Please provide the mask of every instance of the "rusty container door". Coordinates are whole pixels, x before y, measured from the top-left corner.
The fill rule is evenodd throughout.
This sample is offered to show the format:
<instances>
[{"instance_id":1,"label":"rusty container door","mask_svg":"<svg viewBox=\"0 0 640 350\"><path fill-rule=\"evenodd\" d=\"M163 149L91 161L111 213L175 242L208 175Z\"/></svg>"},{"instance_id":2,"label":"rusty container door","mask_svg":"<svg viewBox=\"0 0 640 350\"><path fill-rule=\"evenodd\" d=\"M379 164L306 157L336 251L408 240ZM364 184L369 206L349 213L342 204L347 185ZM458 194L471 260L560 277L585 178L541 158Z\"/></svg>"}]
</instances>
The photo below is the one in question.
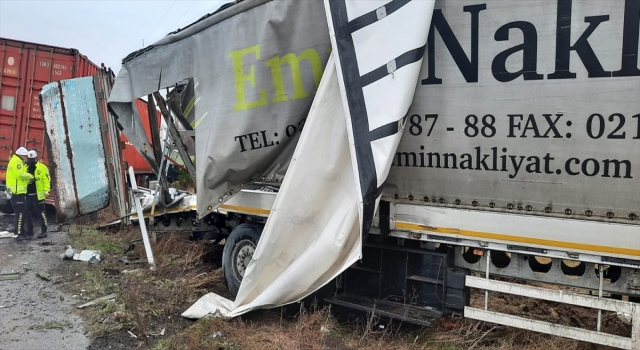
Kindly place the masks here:
<instances>
[{"instance_id":1,"label":"rusty container door","mask_svg":"<svg viewBox=\"0 0 640 350\"><path fill-rule=\"evenodd\" d=\"M41 95L49 149L50 149L53 186L56 191L56 217L61 222L99 210L109 205L109 182L106 156L102 132L100 128L101 120L99 109L103 107L97 102L93 76L50 83L43 87Z\"/></svg>"}]
</instances>

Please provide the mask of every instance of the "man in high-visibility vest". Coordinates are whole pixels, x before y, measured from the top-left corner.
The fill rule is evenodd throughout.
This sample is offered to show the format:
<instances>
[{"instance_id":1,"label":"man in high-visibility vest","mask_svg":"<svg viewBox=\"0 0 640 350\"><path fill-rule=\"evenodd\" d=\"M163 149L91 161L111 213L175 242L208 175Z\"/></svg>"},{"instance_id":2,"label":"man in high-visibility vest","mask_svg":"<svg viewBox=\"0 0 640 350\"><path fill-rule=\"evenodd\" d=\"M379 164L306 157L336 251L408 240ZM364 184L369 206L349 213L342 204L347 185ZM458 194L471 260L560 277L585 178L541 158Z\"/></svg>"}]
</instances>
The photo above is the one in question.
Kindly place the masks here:
<instances>
[{"instance_id":1,"label":"man in high-visibility vest","mask_svg":"<svg viewBox=\"0 0 640 350\"><path fill-rule=\"evenodd\" d=\"M28 173L26 168L25 161L28 156L28 150L21 146L11 158L8 164L6 172L6 185L7 191L11 193L11 204L15 213L14 222L14 233L17 235L16 240L27 240L32 238L22 233L22 227L25 216L25 205L27 189L29 182L35 177Z\"/></svg>"},{"instance_id":2,"label":"man in high-visibility vest","mask_svg":"<svg viewBox=\"0 0 640 350\"><path fill-rule=\"evenodd\" d=\"M47 220L45 210L45 199L48 195L50 190L50 180L48 167L37 160L37 152L33 150L28 151L27 168L28 173L34 176L34 179L27 185L25 231L28 236L33 236L33 213L41 218L41 230L37 238L43 238L47 237Z\"/></svg>"}]
</instances>

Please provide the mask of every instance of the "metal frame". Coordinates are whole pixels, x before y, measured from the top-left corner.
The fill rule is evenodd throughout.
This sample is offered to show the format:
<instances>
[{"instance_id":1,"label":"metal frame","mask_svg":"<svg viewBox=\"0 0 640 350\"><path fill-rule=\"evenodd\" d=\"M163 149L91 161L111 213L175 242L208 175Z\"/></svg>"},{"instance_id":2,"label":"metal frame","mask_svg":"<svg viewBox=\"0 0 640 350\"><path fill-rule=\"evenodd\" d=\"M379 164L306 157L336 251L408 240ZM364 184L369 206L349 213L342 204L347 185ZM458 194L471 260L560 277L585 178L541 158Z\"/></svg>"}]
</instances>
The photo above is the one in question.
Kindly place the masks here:
<instances>
[{"instance_id":1,"label":"metal frame","mask_svg":"<svg viewBox=\"0 0 640 350\"><path fill-rule=\"evenodd\" d=\"M412 205L391 203L390 214L390 235L404 238L505 251L621 266L640 268L640 241L637 237L640 226L633 224L590 222L582 220L566 220L528 215L508 214L459 209L430 207L416 204ZM603 232L610 232L606 236Z\"/></svg>"},{"instance_id":2,"label":"metal frame","mask_svg":"<svg viewBox=\"0 0 640 350\"><path fill-rule=\"evenodd\" d=\"M600 270L599 266L607 267L606 265L587 262L582 262L585 272L581 275L574 275L566 274L562 269L563 260L570 259L551 258L550 265L537 263L540 270L548 268L546 272L533 270L536 266L531 266L530 259L534 259L536 255L531 255L516 253L511 253L511 259L508 265L504 267L498 267L493 263L489 263L488 252L481 256L477 262L469 262L463 257L464 246L456 246L454 256L455 266L468 269L479 273L486 272L487 264L493 276L512 277L520 279L581 288L587 290L599 290L599 279L596 269ZM640 271L636 269L621 266L619 278L604 285L604 291L616 294L634 296L640 296Z\"/></svg>"},{"instance_id":3,"label":"metal frame","mask_svg":"<svg viewBox=\"0 0 640 350\"><path fill-rule=\"evenodd\" d=\"M485 278L466 276L466 286L485 290L486 296L491 291L539 299L549 301L595 309L599 309L599 316L602 310L622 313L631 315L632 321L632 333L630 338L600 332L600 316L598 320L598 331L593 331L515 316L488 310L487 299L485 299L485 310L465 306L464 316L468 318L539 332L598 344L626 349L640 349L640 306L635 303L582 295L561 291L522 285L489 279L488 270Z\"/></svg>"}]
</instances>

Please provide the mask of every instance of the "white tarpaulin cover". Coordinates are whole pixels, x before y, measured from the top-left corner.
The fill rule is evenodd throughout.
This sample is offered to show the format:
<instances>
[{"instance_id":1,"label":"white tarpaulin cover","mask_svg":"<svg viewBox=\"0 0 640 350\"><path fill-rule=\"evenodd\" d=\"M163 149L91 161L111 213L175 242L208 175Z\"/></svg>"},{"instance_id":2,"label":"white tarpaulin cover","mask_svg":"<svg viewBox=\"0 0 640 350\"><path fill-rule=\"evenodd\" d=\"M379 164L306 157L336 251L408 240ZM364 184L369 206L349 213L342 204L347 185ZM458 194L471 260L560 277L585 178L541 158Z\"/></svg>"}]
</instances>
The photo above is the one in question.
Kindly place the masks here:
<instances>
[{"instance_id":1,"label":"white tarpaulin cover","mask_svg":"<svg viewBox=\"0 0 640 350\"><path fill-rule=\"evenodd\" d=\"M284 181L252 259L246 270L237 298L234 302L211 293L205 296L182 314L186 317L199 318L211 314L234 317L255 309L274 307L300 300L330 281L361 257L362 236L369 231L380 195L404 128L405 116L413 97L421 64L435 1L363 1L325 0L326 15L334 54L329 60Z\"/></svg>"}]
</instances>

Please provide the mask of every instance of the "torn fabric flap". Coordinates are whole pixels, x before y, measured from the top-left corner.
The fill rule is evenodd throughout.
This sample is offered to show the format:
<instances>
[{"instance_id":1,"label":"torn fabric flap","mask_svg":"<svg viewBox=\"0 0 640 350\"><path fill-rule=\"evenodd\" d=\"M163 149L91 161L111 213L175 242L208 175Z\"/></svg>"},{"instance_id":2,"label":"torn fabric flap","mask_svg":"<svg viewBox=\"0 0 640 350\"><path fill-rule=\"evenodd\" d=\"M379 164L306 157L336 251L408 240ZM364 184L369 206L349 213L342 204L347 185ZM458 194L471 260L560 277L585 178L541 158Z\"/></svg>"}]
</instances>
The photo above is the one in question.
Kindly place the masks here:
<instances>
[{"instance_id":1,"label":"torn fabric flap","mask_svg":"<svg viewBox=\"0 0 640 350\"><path fill-rule=\"evenodd\" d=\"M359 194L359 211L362 235L366 235L371 226L380 196L404 128L404 119L414 95L430 27L435 1L363 1L325 0L326 10L333 49L336 54L336 64L349 135L354 174Z\"/></svg>"},{"instance_id":2,"label":"torn fabric flap","mask_svg":"<svg viewBox=\"0 0 640 350\"><path fill-rule=\"evenodd\" d=\"M183 317L198 318L211 314L227 317L234 317L255 309L275 307L300 300L331 281L361 257L363 235L369 230L382 185L386 178L404 126L404 117L410 105L418 78L435 1L340 1L326 0L325 4L333 50L284 181L252 258L247 268L234 303L210 292L183 313Z\"/></svg>"}]
</instances>

